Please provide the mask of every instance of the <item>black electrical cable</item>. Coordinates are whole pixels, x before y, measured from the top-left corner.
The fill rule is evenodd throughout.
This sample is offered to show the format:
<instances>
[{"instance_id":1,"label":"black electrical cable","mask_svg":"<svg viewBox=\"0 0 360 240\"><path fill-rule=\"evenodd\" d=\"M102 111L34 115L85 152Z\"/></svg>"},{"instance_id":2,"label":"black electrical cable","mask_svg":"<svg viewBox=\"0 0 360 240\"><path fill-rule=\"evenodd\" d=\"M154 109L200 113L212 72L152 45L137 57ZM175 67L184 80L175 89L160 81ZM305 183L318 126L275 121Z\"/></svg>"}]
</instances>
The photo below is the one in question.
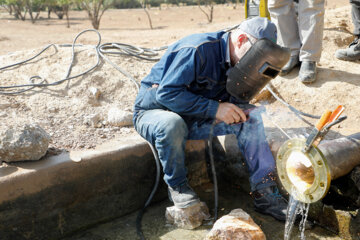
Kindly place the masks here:
<instances>
[{"instance_id":1,"label":"black electrical cable","mask_svg":"<svg viewBox=\"0 0 360 240\"><path fill-rule=\"evenodd\" d=\"M214 160L213 151L213 134L214 128L216 124L216 120L214 120L211 126L209 136L208 142L209 150L210 162L212 173L214 188L214 224L217 219L218 215L218 188L216 172Z\"/></svg>"},{"instance_id":2,"label":"black electrical cable","mask_svg":"<svg viewBox=\"0 0 360 240\"><path fill-rule=\"evenodd\" d=\"M136 229L138 237L142 240L145 240L145 237L142 231L142 227L141 224L143 215L147 207L150 203L152 201L153 197L157 190L159 184L160 176L160 161L156 150L152 144L148 142L148 144L150 147L154 156L156 165L156 176L155 183L151 192L146 202L143 207L139 212L136 219Z\"/></svg>"}]
</instances>

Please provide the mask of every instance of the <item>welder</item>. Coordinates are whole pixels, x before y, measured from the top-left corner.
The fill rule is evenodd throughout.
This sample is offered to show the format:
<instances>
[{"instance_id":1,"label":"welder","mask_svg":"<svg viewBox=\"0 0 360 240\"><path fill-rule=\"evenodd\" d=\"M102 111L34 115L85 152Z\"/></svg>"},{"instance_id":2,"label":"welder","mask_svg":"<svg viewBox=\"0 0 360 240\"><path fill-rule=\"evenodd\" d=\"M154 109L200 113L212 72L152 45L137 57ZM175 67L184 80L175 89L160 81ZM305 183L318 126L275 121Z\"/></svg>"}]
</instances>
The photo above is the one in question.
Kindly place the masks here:
<instances>
[{"instance_id":1,"label":"welder","mask_svg":"<svg viewBox=\"0 0 360 240\"><path fill-rule=\"evenodd\" d=\"M237 27L231 31L223 31L195 34L186 37L169 46L159 62L155 64L148 75L142 80L140 90L135 102L133 120L136 131L156 148L164 173L164 179L168 187L169 198L177 208L186 208L192 206L200 201L197 195L189 185L187 181L187 172L184 162L185 141L189 139L208 139L211 128L215 136L230 134L236 134L239 147L245 159L250 177L251 192L256 210L270 215L279 220L285 220L287 204L286 200L280 195L274 179L275 171L275 163L265 136L261 115L253 111L246 117L245 109L249 101L257 91L264 87L265 83L275 77L288 60L290 56L290 52L276 44L276 26L266 18L256 17L244 21Z\"/></svg>"}]
</instances>

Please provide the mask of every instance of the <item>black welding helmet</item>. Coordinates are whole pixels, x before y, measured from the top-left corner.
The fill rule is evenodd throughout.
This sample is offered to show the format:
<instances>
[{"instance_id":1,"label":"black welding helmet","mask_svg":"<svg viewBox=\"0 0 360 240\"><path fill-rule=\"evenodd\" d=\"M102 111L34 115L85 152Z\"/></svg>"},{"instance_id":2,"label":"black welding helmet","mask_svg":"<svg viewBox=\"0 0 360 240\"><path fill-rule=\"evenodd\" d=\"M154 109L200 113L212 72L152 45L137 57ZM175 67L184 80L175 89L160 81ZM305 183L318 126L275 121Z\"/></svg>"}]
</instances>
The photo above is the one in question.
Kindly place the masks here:
<instances>
[{"instance_id":1,"label":"black welding helmet","mask_svg":"<svg viewBox=\"0 0 360 240\"><path fill-rule=\"evenodd\" d=\"M240 60L235 65L227 71L227 81L226 86L227 92L238 100L248 102L272 79L278 75L281 69L288 61L290 57L290 49L282 47L267 38L262 38L255 42Z\"/></svg>"}]
</instances>

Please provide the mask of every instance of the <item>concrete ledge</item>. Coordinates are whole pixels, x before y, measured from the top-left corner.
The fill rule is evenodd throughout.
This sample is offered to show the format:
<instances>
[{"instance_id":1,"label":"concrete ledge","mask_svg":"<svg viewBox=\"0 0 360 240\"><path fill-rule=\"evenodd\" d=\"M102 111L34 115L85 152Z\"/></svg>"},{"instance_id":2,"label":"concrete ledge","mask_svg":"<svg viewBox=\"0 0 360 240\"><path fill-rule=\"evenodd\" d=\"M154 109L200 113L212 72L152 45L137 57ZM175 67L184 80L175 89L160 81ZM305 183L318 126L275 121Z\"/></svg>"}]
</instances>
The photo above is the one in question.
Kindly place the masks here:
<instances>
[{"instance_id":1,"label":"concrete ledge","mask_svg":"<svg viewBox=\"0 0 360 240\"><path fill-rule=\"evenodd\" d=\"M134 136L126 139L109 142L95 150L84 152L72 152L50 157L34 162L13 163L0 168L0 235L2 240L27 239L58 239L80 229L130 213L142 207L148 196L153 186L156 172L154 159L151 150L145 141L139 136ZM187 159L189 159L189 175L193 176L191 184L196 185L208 181L205 160L205 141L188 141L186 148ZM155 197L155 201L163 199L167 196L166 189L163 183Z\"/></svg>"},{"instance_id":2,"label":"concrete ledge","mask_svg":"<svg viewBox=\"0 0 360 240\"><path fill-rule=\"evenodd\" d=\"M156 170L152 153L147 143L138 134L125 139L111 141L91 151L81 152L66 152L56 156L47 157L39 161L18 163L14 163L0 167L0 240L43 239L59 239L81 229L125 215L141 208L145 202L154 184ZM245 165L241 163L241 154L238 149L235 137L228 135L214 139L214 153L218 174L234 183L241 184L245 189L249 187L247 171ZM207 148L206 139L196 141L188 141L186 145L186 164L188 168L188 178L191 186L198 186L209 181L207 173L206 156ZM336 216L317 219L320 224L330 226L323 219L333 219L335 230L342 236L359 236L359 213L340 212L336 210L328 211L332 214L324 214L325 209L322 205L314 208L315 214L308 213L313 216ZM274 156L279 147L285 139L272 129L267 129L270 146ZM162 180L154 201L164 200L167 196L166 186Z\"/></svg>"}]
</instances>

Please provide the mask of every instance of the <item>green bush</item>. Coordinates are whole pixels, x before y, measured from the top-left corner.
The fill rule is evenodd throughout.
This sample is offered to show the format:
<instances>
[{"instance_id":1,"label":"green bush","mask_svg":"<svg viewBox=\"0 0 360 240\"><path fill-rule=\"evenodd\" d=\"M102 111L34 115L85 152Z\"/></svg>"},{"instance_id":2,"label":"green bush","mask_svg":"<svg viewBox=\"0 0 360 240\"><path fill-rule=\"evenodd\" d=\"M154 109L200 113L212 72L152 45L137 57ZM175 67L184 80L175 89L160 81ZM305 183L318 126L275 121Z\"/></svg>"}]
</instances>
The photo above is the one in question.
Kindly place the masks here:
<instances>
[{"instance_id":1,"label":"green bush","mask_svg":"<svg viewBox=\"0 0 360 240\"><path fill-rule=\"evenodd\" d=\"M150 5L152 7L157 7L161 5L161 3L164 3L164 0L146 0L146 4Z\"/></svg>"},{"instance_id":2,"label":"green bush","mask_svg":"<svg viewBox=\"0 0 360 240\"><path fill-rule=\"evenodd\" d=\"M113 5L113 7L119 9L136 8L141 8L141 3L137 0L114 0Z\"/></svg>"}]
</instances>

